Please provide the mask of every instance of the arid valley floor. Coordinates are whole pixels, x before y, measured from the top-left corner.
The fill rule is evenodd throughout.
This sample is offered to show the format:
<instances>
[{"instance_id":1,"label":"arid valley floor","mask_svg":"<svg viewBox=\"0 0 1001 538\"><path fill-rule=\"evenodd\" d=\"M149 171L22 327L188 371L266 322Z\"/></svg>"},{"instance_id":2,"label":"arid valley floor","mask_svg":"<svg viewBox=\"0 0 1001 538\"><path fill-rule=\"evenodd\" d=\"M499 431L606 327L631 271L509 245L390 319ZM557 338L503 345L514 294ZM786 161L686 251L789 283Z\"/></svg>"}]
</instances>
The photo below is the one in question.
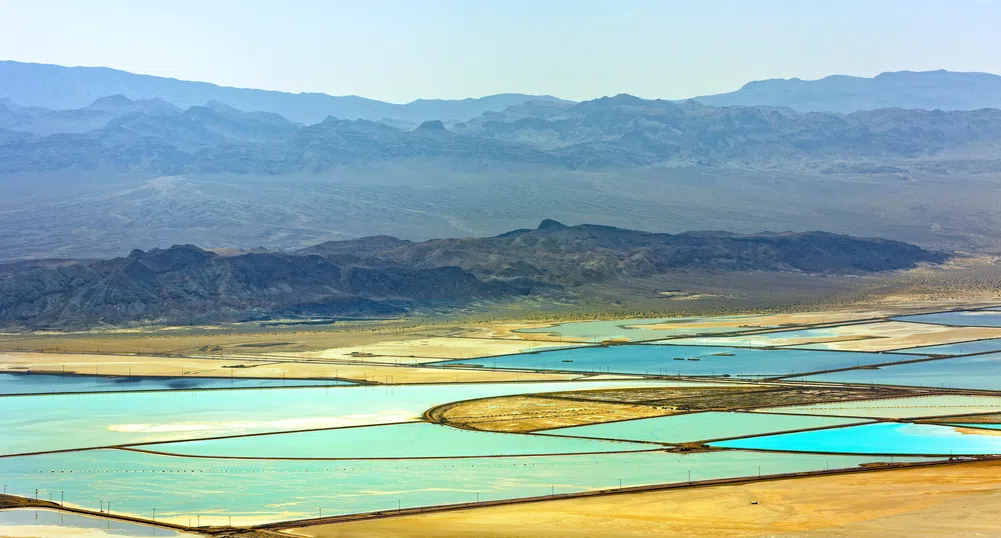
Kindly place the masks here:
<instances>
[{"instance_id":1,"label":"arid valley floor","mask_svg":"<svg viewBox=\"0 0 1001 538\"><path fill-rule=\"evenodd\" d=\"M679 317L564 319L396 319L311 324L298 321L55 333L13 332L0 336L0 477L5 487L0 516L1 536L537 536L760 535L901 536L908 529L992 534L1001 520L998 458L1001 443L1001 300L986 292L959 296L945 290L884 294L876 300L785 311Z\"/></svg>"}]
</instances>

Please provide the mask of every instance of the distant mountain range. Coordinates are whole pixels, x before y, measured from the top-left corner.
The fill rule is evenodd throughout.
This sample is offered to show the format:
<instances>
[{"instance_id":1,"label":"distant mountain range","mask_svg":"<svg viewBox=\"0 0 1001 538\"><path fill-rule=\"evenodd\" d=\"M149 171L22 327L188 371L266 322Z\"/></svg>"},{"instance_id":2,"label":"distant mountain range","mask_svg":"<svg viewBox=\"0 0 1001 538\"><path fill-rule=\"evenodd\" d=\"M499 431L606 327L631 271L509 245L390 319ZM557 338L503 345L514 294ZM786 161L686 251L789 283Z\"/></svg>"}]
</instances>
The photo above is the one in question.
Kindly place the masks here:
<instances>
[{"instance_id":1,"label":"distant mountain range","mask_svg":"<svg viewBox=\"0 0 1001 538\"><path fill-rule=\"evenodd\" d=\"M309 124L318 122L329 116L345 119L392 120L414 123L430 120L463 121L477 116L486 111L499 110L531 100L560 101L554 97L517 94L502 94L457 100L421 99L405 104L396 104L355 96L333 96L320 93L295 93L226 87L204 82L195 82L133 73L102 67L65 67L55 65L0 61L0 96L20 105L40 107L57 110L83 108L100 98L111 95L121 95L133 100L162 99L180 108L202 105L210 101L218 101L245 111L262 111L280 114L292 121Z\"/></svg>"},{"instance_id":2,"label":"distant mountain range","mask_svg":"<svg viewBox=\"0 0 1001 538\"><path fill-rule=\"evenodd\" d=\"M112 173L144 172L156 175L224 173L280 175L418 158L455 162L486 162L592 170L630 168L654 165L779 169L788 168L881 170L897 161L960 152L994 158L1001 139L1001 110L951 111L884 109L846 114L797 112L788 108L753 106L713 107L696 102L648 101L624 94L575 104L531 101L448 127L434 119L414 129L401 129L379 122L330 118L307 127L270 112L245 112L216 101L182 110L158 99L136 101L117 95L104 97L79 110L54 111L0 104L0 174L65 170L107 170Z\"/></svg>"},{"instance_id":3,"label":"distant mountain range","mask_svg":"<svg viewBox=\"0 0 1001 538\"><path fill-rule=\"evenodd\" d=\"M103 67L71 67L0 60L0 96L21 105L59 110L82 109L102 97L119 94L135 101L161 99L183 109L215 100L244 111L261 111L277 113L296 123L313 124L331 116L341 119L364 119L408 127L430 120L440 120L446 123L466 121L485 113L532 101L570 104L551 96L516 94L502 94L457 100L421 99L405 104L393 104L357 96L333 96L320 93L295 93L226 87L213 84L131 73ZM803 112L813 111L846 113L883 108L966 110L1001 107L1001 76L985 73L939 71L924 72L886 72L872 78L834 75L819 80L775 79L749 82L737 91L693 98L701 103L714 106L764 106L787 107Z\"/></svg>"},{"instance_id":4,"label":"distant mountain range","mask_svg":"<svg viewBox=\"0 0 1001 538\"><path fill-rule=\"evenodd\" d=\"M572 294L576 286L652 277L672 272L755 271L859 274L913 267L918 263L943 261L944 257L904 243L874 239L862 239L820 232L746 235L712 232L669 235L590 225L569 226L547 219L538 228L517 230L494 237L413 242L389 237L373 237L321 244L292 253L258 252L221 255L189 245L147 251L134 250L128 257L99 261L43 260L0 265L0 325L24 327L86 327L144 322L176 323L306 316L390 315L425 306L454 307L485 300L503 300L542 294Z\"/></svg>"},{"instance_id":5,"label":"distant mountain range","mask_svg":"<svg viewBox=\"0 0 1001 538\"><path fill-rule=\"evenodd\" d=\"M974 110L984 108L1001 108L1001 76L987 73L938 71L924 72L901 71L883 73L872 78L834 75L817 80L807 81L799 79L775 79L749 82L737 91L693 98L702 103L715 106L772 106L787 107L804 112L814 111L848 113L863 110L894 108L936 110Z\"/></svg>"}]
</instances>

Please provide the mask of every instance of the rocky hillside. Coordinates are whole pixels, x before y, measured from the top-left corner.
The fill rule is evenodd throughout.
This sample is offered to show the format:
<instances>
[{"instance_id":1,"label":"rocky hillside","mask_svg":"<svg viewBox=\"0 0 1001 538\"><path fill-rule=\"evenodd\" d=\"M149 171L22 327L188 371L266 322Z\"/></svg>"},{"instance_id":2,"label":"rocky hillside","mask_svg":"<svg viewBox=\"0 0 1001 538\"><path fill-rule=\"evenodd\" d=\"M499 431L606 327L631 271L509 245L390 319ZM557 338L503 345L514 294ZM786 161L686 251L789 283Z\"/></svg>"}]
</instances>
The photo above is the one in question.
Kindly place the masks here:
<instances>
[{"instance_id":1,"label":"rocky hillside","mask_svg":"<svg viewBox=\"0 0 1001 538\"><path fill-rule=\"evenodd\" d=\"M555 293L572 295L576 285L649 277L674 272L759 271L859 274L913 267L920 262L939 262L943 257L901 242L857 238L818 232L750 235L709 232L669 235L590 225L568 227L548 219L536 229L515 230L496 237L409 242L386 236L320 244L295 253L258 252L221 255L189 245L131 253L128 257L97 261L58 260L19 262L0 266L0 325L20 327L83 327L141 322L180 323L304 316L390 315L425 306L459 306L473 302Z\"/></svg>"}]
</instances>

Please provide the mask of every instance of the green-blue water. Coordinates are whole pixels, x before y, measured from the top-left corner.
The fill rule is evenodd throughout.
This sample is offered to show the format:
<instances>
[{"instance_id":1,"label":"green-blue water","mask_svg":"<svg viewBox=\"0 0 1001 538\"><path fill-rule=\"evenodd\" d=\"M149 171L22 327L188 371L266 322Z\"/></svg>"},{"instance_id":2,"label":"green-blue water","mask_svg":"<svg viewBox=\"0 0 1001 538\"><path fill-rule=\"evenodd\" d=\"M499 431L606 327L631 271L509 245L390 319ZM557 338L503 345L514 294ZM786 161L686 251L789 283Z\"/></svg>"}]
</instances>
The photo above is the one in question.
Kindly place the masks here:
<instances>
[{"instance_id":1,"label":"green-blue water","mask_svg":"<svg viewBox=\"0 0 1001 538\"><path fill-rule=\"evenodd\" d=\"M680 415L547 430L541 433L597 438L660 442L665 443L683 443L801 429L860 423L859 419L806 416L791 416L733 412L705 412Z\"/></svg>"},{"instance_id":2,"label":"green-blue water","mask_svg":"<svg viewBox=\"0 0 1001 538\"><path fill-rule=\"evenodd\" d=\"M770 408L766 412L802 414L888 418L914 418L978 413L1001 412L1001 397L953 395L937 395L901 398L840 402Z\"/></svg>"},{"instance_id":3,"label":"green-blue water","mask_svg":"<svg viewBox=\"0 0 1001 538\"><path fill-rule=\"evenodd\" d=\"M866 384L874 384L990 390L1001 390L1001 354L989 354L970 357L963 357L881 367L876 369L850 370L797 378L808 381L821 381Z\"/></svg>"},{"instance_id":4,"label":"green-blue water","mask_svg":"<svg viewBox=\"0 0 1001 538\"><path fill-rule=\"evenodd\" d=\"M198 514L202 525L225 524L231 516L233 524L248 524L318 516L320 508L327 515L476 501L505 499L593 490L623 486L679 482L698 480L764 474L842 468L882 459L877 457L827 456L726 451L684 455L661 452L572 456L443 460L341 462L254 460L224 460L152 455L119 450L97 450L83 452L0 458L0 479L13 494L47 496L49 491L65 491L66 503L97 510L99 501L113 501L113 511L148 517L155 507L157 518L187 524L189 516L193 525Z\"/></svg>"},{"instance_id":5,"label":"green-blue water","mask_svg":"<svg viewBox=\"0 0 1001 538\"><path fill-rule=\"evenodd\" d=\"M526 393L645 386L672 386L678 383L661 381L576 382L452 384L448 385L370 386L222 391L190 391L22 396L0 398L0 455L146 442L202 438L213 436L323 428L417 420L429 408L452 401Z\"/></svg>"},{"instance_id":6,"label":"green-blue water","mask_svg":"<svg viewBox=\"0 0 1001 538\"><path fill-rule=\"evenodd\" d=\"M504 368L561 370L570 371L703 376L723 375L753 377L785 375L887 362L887 356L871 353L835 352L779 349L775 350L717 347L670 345L620 345L605 347L594 347L452 361L453 364L475 364L490 367Z\"/></svg>"},{"instance_id":7,"label":"green-blue water","mask_svg":"<svg viewBox=\"0 0 1001 538\"><path fill-rule=\"evenodd\" d=\"M989 310L982 310L978 311L971 311L951 312L928 314L923 314L891 318L898 321L917 322L956 326L1001 327L1001 312Z\"/></svg>"},{"instance_id":8,"label":"green-blue water","mask_svg":"<svg viewBox=\"0 0 1001 538\"><path fill-rule=\"evenodd\" d=\"M721 441L710 445L725 448L856 454L897 454L970 455L1001 454L1001 435L981 435L959 432L954 427L925 424L895 423L878 423L858 426Z\"/></svg>"},{"instance_id":9,"label":"green-blue water","mask_svg":"<svg viewBox=\"0 0 1001 538\"><path fill-rule=\"evenodd\" d=\"M427 423L373 426L332 430L150 445L142 448L154 451L185 455L287 458L388 458L443 457L501 455L508 456L534 454L585 453L653 449L655 445L632 443L559 438L548 438L543 436L472 431Z\"/></svg>"},{"instance_id":10,"label":"green-blue water","mask_svg":"<svg viewBox=\"0 0 1001 538\"><path fill-rule=\"evenodd\" d=\"M353 385L349 382L336 380L211 378L206 377L119 377L22 373L0 373L0 395L79 392L142 391L149 390L180 390L312 386L332 386Z\"/></svg>"},{"instance_id":11,"label":"green-blue water","mask_svg":"<svg viewBox=\"0 0 1001 538\"><path fill-rule=\"evenodd\" d=\"M198 535L183 533L169 529L110 519L106 519L53 510L39 509L8 509L0 511L0 536L30 536L47 537L84 535L88 538L133 538L158 537L166 538L175 537L194 537Z\"/></svg>"}]
</instances>

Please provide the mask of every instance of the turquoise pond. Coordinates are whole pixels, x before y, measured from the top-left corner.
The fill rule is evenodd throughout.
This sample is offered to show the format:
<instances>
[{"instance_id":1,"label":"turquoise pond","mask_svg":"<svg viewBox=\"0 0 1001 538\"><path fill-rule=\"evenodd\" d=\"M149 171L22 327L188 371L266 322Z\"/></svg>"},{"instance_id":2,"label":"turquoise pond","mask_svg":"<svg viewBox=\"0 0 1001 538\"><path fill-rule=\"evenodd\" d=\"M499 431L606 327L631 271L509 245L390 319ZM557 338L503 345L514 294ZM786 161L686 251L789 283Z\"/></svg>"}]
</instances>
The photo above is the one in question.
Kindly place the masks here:
<instances>
[{"instance_id":1,"label":"turquoise pond","mask_svg":"<svg viewBox=\"0 0 1001 538\"><path fill-rule=\"evenodd\" d=\"M854 454L955 455L970 455L1001 454L1001 436L988 434L982 435L960 431L953 427L925 424L895 423L877 423L865 425L814 431L773 435L717 442L711 445L725 448Z\"/></svg>"},{"instance_id":2,"label":"turquoise pond","mask_svg":"<svg viewBox=\"0 0 1001 538\"><path fill-rule=\"evenodd\" d=\"M447 402L524 393L631 387L686 386L675 381L604 381L453 384L447 385L365 386L217 391L187 391L79 394L2 397L0 405L0 455L158 441L166 441L230 435L378 424L418 420L427 409Z\"/></svg>"},{"instance_id":3,"label":"turquoise pond","mask_svg":"<svg viewBox=\"0 0 1001 538\"><path fill-rule=\"evenodd\" d=\"M988 354L969 357L963 357L881 367L877 369L850 370L796 378L807 381L818 381L867 384L873 384L990 390L1001 390L1001 354Z\"/></svg>"},{"instance_id":4,"label":"turquoise pond","mask_svg":"<svg viewBox=\"0 0 1001 538\"><path fill-rule=\"evenodd\" d=\"M213 378L205 377L121 377L37 374L33 373L0 373L0 395L78 392L94 392L215 389L312 386L333 386L352 385L353 383L338 380L268 379Z\"/></svg>"},{"instance_id":5,"label":"turquoise pond","mask_svg":"<svg viewBox=\"0 0 1001 538\"><path fill-rule=\"evenodd\" d=\"M561 323L547 327L524 329L519 329L513 332L525 333L548 334L553 336L598 341L610 339L624 339L632 341L650 340L670 337L735 331L775 327L770 325L756 325L744 328L724 327L715 327L659 329L647 329L642 326L664 323L680 324L705 322L708 318L690 317L686 318L640 318L603 321L592 321ZM724 316L710 319L715 320L736 320L757 316Z\"/></svg>"},{"instance_id":6,"label":"turquoise pond","mask_svg":"<svg viewBox=\"0 0 1001 538\"><path fill-rule=\"evenodd\" d=\"M1001 338L996 338L967 342L919 347L890 351L886 353L917 353L931 355L960 355L1001 351Z\"/></svg>"},{"instance_id":7,"label":"turquoise pond","mask_svg":"<svg viewBox=\"0 0 1001 538\"><path fill-rule=\"evenodd\" d=\"M965 414L1001 412L1001 397L954 395L937 395L912 397L840 402L769 408L766 412L783 413L863 417L880 418L917 418Z\"/></svg>"},{"instance_id":8,"label":"turquoise pond","mask_svg":"<svg viewBox=\"0 0 1001 538\"><path fill-rule=\"evenodd\" d=\"M866 421L857 419L805 416L791 416L733 412L703 412L687 414L547 430L541 433L547 434L669 443L682 443L794 430L861 423Z\"/></svg>"},{"instance_id":9,"label":"turquoise pond","mask_svg":"<svg viewBox=\"0 0 1001 538\"><path fill-rule=\"evenodd\" d=\"M701 480L767 474L854 467L885 458L727 451L683 455L664 452L513 458L343 462L258 460L225 460L154 455L114 449L0 458L0 479L12 494L47 496L49 492L65 491L65 503L97 510L99 500L112 501L114 511L148 518L155 507L158 520L195 524L198 515L202 525L233 523L241 525L313 517L323 510L323 516L411 507L548 495L619 487L666 483Z\"/></svg>"},{"instance_id":10,"label":"turquoise pond","mask_svg":"<svg viewBox=\"0 0 1001 538\"><path fill-rule=\"evenodd\" d=\"M194 537L199 535L184 533L164 528L110 519L94 517L53 510L39 509L9 509L0 511L0 536L31 537L79 536L85 538L97 538Z\"/></svg>"},{"instance_id":11,"label":"turquoise pond","mask_svg":"<svg viewBox=\"0 0 1001 538\"><path fill-rule=\"evenodd\" d=\"M979 310L977 311L972 311L950 312L897 317L892 319L899 321L917 322L956 326L1001 327L1001 312L994 310Z\"/></svg>"},{"instance_id":12,"label":"turquoise pond","mask_svg":"<svg viewBox=\"0 0 1001 538\"><path fill-rule=\"evenodd\" d=\"M699 376L719 376L723 375L753 377L788 375L824 370L887 362L887 357L883 354L800 350L769 350L742 348L672 345L621 345L604 347L594 347L453 361L449 364L473 364L487 367L592 372L604 371L622 373Z\"/></svg>"},{"instance_id":13,"label":"turquoise pond","mask_svg":"<svg viewBox=\"0 0 1001 538\"><path fill-rule=\"evenodd\" d=\"M602 441L474 431L427 423L372 426L310 432L278 434L225 439L146 445L142 449L181 455L220 456L263 458L402 458L480 456L498 455L507 456L539 454L588 453L655 449L656 445L635 443Z\"/></svg>"}]
</instances>

